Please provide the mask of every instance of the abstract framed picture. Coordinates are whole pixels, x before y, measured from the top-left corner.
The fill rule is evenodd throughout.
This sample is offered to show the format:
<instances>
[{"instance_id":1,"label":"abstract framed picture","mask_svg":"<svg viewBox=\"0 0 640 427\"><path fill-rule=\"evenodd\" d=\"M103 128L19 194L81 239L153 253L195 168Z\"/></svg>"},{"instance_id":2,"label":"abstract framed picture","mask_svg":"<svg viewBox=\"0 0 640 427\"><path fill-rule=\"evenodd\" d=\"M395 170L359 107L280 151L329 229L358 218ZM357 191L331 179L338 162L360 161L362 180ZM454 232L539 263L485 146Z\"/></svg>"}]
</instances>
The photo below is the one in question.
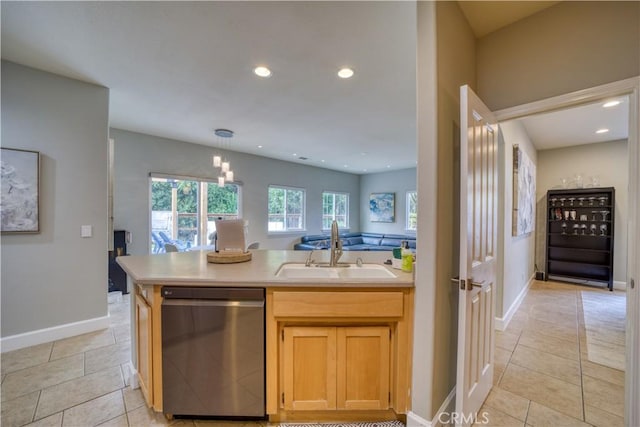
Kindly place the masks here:
<instances>
[{"instance_id":1,"label":"abstract framed picture","mask_svg":"<svg viewBox=\"0 0 640 427\"><path fill-rule=\"evenodd\" d=\"M39 185L40 153L36 151L6 148L2 148L0 153L1 173L1 183L0 188L1 200L0 205L1 225L0 232L5 233L36 233L40 232L39 221Z\"/></svg>"},{"instance_id":2,"label":"abstract framed picture","mask_svg":"<svg viewBox=\"0 0 640 427\"><path fill-rule=\"evenodd\" d=\"M530 233L534 230L535 218L536 192L536 167L525 152L517 145L513 145L513 199L512 236L519 236Z\"/></svg>"},{"instance_id":3,"label":"abstract framed picture","mask_svg":"<svg viewBox=\"0 0 640 427\"><path fill-rule=\"evenodd\" d=\"M381 222L390 223L395 222L395 193L371 193L369 205L370 215L370 222Z\"/></svg>"}]
</instances>

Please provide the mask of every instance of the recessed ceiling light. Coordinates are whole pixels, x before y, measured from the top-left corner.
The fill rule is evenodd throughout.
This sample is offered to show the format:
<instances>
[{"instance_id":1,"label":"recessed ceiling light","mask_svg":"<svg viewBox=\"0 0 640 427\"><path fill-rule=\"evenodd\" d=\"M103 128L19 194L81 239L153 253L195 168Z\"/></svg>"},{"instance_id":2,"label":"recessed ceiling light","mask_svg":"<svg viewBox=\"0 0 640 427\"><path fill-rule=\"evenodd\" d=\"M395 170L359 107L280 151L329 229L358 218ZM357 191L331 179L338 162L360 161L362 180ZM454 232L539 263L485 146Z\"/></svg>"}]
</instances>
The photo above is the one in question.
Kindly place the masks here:
<instances>
[{"instance_id":1,"label":"recessed ceiling light","mask_svg":"<svg viewBox=\"0 0 640 427\"><path fill-rule=\"evenodd\" d=\"M293 153L293 156L297 156L297 153Z\"/></svg>"},{"instance_id":2,"label":"recessed ceiling light","mask_svg":"<svg viewBox=\"0 0 640 427\"><path fill-rule=\"evenodd\" d=\"M260 148L263 148L263 145L259 145L256 147Z\"/></svg>"},{"instance_id":3,"label":"recessed ceiling light","mask_svg":"<svg viewBox=\"0 0 640 427\"><path fill-rule=\"evenodd\" d=\"M322 160L320 161L324 163L325 161L326 160Z\"/></svg>"},{"instance_id":4,"label":"recessed ceiling light","mask_svg":"<svg viewBox=\"0 0 640 427\"><path fill-rule=\"evenodd\" d=\"M345 79L350 78L354 75L354 71L352 69L348 68L343 68L338 71L338 76L341 78Z\"/></svg>"},{"instance_id":5,"label":"recessed ceiling light","mask_svg":"<svg viewBox=\"0 0 640 427\"><path fill-rule=\"evenodd\" d=\"M601 128L603 129L598 129L596 132L597 134L601 134L609 132L609 129L605 128Z\"/></svg>"},{"instance_id":6,"label":"recessed ceiling light","mask_svg":"<svg viewBox=\"0 0 640 427\"><path fill-rule=\"evenodd\" d=\"M616 106L620 104L621 102L618 100L615 100L604 103L603 106L604 108L608 108Z\"/></svg>"},{"instance_id":7,"label":"recessed ceiling light","mask_svg":"<svg viewBox=\"0 0 640 427\"><path fill-rule=\"evenodd\" d=\"M266 67L262 66L258 66L253 70L255 74L261 77L265 78L270 77L272 73L271 70Z\"/></svg>"},{"instance_id":8,"label":"recessed ceiling light","mask_svg":"<svg viewBox=\"0 0 640 427\"><path fill-rule=\"evenodd\" d=\"M385 167L389 168L392 166L388 165Z\"/></svg>"}]
</instances>

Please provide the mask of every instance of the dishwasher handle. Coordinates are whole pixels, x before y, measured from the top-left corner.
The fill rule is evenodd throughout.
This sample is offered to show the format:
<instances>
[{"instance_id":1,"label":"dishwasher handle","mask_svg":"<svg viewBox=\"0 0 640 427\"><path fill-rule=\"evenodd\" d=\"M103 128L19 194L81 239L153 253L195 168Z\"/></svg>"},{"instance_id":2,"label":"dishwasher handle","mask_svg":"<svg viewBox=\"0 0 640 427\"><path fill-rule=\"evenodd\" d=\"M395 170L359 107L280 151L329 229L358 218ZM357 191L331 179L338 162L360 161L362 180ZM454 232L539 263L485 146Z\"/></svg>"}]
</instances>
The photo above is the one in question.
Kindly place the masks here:
<instances>
[{"instance_id":1,"label":"dishwasher handle","mask_svg":"<svg viewBox=\"0 0 640 427\"><path fill-rule=\"evenodd\" d=\"M264 307L264 301L262 300L250 301L252 300L242 301L219 300L199 299L165 299L162 303L163 306L187 306L210 307L227 307L250 308L260 308Z\"/></svg>"}]
</instances>

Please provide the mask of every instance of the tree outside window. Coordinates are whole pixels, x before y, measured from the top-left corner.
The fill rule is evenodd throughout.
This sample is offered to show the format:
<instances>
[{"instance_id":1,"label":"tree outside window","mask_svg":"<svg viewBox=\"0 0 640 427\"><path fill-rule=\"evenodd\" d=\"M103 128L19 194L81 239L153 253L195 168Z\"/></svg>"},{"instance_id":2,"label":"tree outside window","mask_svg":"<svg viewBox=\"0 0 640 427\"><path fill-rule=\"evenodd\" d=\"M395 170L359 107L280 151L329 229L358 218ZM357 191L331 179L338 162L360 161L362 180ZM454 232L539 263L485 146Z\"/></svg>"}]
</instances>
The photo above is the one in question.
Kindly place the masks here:
<instances>
[{"instance_id":1,"label":"tree outside window","mask_svg":"<svg viewBox=\"0 0 640 427\"><path fill-rule=\"evenodd\" d=\"M406 229L410 231L417 231L417 191L410 191L406 193Z\"/></svg>"},{"instance_id":2,"label":"tree outside window","mask_svg":"<svg viewBox=\"0 0 640 427\"><path fill-rule=\"evenodd\" d=\"M303 231L305 228L304 218L305 214L305 191L301 189L283 187L269 186L268 195L268 232Z\"/></svg>"},{"instance_id":3,"label":"tree outside window","mask_svg":"<svg viewBox=\"0 0 640 427\"><path fill-rule=\"evenodd\" d=\"M330 229L333 221L337 221L339 228L346 229L349 227L349 194L345 193L327 192L323 192L322 197L322 207L323 211L322 222L322 228L326 230Z\"/></svg>"},{"instance_id":4,"label":"tree outside window","mask_svg":"<svg viewBox=\"0 0 640 427\"><path fill-rule=\"evenodd\" d=\"M152 177L150 189L151 195L151 247L152 253L164 252L164 244L170 241L181 249L185 249L191 246L212 244L209 237L215 230L214 220L219 219L235 219L239 217L240 207L239 186L234 184L228 184L220 188L217 183L199 179L187 179L167 177ZM207 195L204 199L200 195Z\"/></svg>"}]
</instances>

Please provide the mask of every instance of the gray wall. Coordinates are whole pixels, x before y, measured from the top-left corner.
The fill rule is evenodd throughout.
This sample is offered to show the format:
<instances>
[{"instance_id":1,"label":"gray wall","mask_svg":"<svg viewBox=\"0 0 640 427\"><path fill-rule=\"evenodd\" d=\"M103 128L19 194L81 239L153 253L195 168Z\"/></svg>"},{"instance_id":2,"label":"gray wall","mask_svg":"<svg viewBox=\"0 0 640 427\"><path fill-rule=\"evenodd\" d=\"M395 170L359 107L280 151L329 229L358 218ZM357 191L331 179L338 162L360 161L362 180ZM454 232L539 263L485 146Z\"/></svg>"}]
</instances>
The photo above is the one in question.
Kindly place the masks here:
<instances>
[{"instance_id":1,"label":"gray wall","mask_svg":"<svg viewBox=\"0 0 640 427\"><path fill-rule=\"evenodd\" d=\"M496 110L629 78L640 74L640 1L563 1L551 7L479 39L477 43L477 72L479 95L491 109Z\"/></svg>"},{"instance_id":2,"label":"gray wall","mask_svg":"<svg viewBox=\"0 0 640 427\"><path fill-rule=\"evenodd\" d=\"M616 187L615 217L614 254L614 281L621 282L626 282L627 259L628 186L629 182L628 157L628 143L626 139L617 141L540 151L538 157L538 176L537 195L539 200L545 200L547 190L558 188L562 178L571 178L577 173L582 173L586 180L591 176L598 175L601 187ZM546 264L543 257L536 261L541 269ZM545 248L545 239L539 243ZM544 223L536 227L545 227Z\"/></svg>"},{"instance_id":3,"label":"gray wall","mask_svg":"<svg viewBox=\"0 0 640 427\"><path fill-rule=\"evenodd\" d=\"M497 288L496 297L496 317L503 317L509 310L534 274L535 231L531 233L518 236L512 236L513 184L513 145L519 145L533 163L537 164L537 151L521 123L516 120L500 124L501 133L504 143L501 155L500 181L501 191L499 191L503 206L502 213L504 215L503 228L498 231L503 246L501 251L503 264L498 275L498 283L503 284ZM541 174L538 169L537 175Z\"/></svg>"},{"instance_id":4,"label":"gray wall","mask_svg":"<svg viewBox=\"0 0 640 427\"><path fill-rule=\"evenodd\" d=\"M109 92L106 88L84 83L3 61L2 66L2 147L41 151L40 200L40 234L2 235L1 336L5 337L55 326L107 316L107 198L108 112ZM93 238L80 238L81 225L93 225Z\"/></svg>"},{"instance_id":5,"label":"gray wall","mask_svg":"<svg viewBox=\"0 0 640 427\"><path fill-rule=\"evenodd\" d=\"M360 229L354 231L363 231L376 233L399 234L415 234L415 231L409 233L406 229L406 191L416 191L416 168L401 170L381 173L362 175L360 181ZM395 193L395 221L392 223L371 222L369 216L369 202L371 193L377 192L390 192Z\"/></svg>"},{"instance_id":6,"label":"gray wall","mask_svg":"<svg viewBox=\"0 0 640 427\"><path fill-rule=\"evenodd\" d=\"M258 241L263 249L292 249L292 245L299 241L301 234L321 234L322 192L328 190L350 193L350 230L360 231L360 177L356 175L303 165L242 153L228 151L224 154L231 161L236 180L242 182L242 210L244 219L249 221L248 241ZM208 178L214 178L218 175L211 165L211 157L214 153L215 148L116 129L111 129L110 135L115 141L114 218L114 228L132 231L133 239L127 250L132 254L149 254L149 173L159 173ZM302 233L267 234L267 189L270 184L304 188L306 192L306 231Z\"/></svg>"}]
</instances>

